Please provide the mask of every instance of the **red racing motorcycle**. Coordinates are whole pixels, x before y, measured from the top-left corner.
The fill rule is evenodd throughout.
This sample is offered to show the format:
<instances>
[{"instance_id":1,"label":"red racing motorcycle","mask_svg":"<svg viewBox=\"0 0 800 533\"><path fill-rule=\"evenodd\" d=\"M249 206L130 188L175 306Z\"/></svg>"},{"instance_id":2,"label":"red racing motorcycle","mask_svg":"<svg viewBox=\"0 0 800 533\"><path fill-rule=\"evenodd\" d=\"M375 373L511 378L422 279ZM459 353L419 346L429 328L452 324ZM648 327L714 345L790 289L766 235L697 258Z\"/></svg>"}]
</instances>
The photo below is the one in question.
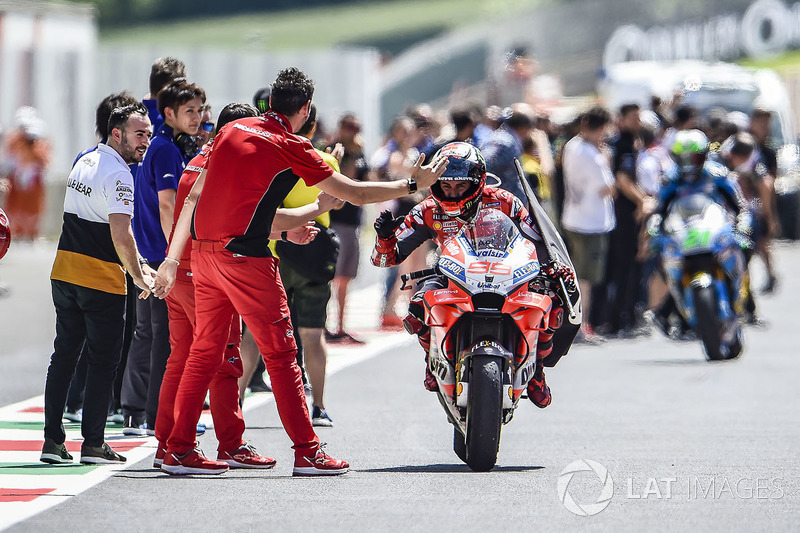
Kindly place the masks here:
<instances>
[{"instance_id":1,"label":"red racing motorcycle","mask_svg":"<svg viewBox=\"0 0 800 533\"><path fill-rule=\"evenodd\" d=\"M523 236L512 220L500 210L484 209L458 233L444 243L436 268L416 272L403 277L403 281L437 275L447 280L445 288L429 290L424 294L425 319L432 332L427 364L438 383L438 398L454 428L454 451L473 471L489 471L496 463L502 425L510 421L529 380L536 369L536 350L539 333L551 327L557 327L554 307L565 308L554 282L540 275L540 264L534 244Z\"/></svg>"}]
</instances>

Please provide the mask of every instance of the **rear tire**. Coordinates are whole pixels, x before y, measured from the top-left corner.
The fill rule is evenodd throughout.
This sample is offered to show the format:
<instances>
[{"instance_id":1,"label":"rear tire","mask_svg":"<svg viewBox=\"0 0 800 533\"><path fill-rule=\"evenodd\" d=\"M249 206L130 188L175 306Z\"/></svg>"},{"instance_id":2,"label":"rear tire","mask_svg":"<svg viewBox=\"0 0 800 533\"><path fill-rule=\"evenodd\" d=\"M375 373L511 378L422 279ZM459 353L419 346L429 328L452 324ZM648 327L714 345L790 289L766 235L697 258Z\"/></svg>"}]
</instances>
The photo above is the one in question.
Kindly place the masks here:
<instances>
[{"instance_id":1,"label":"rear tire","mask_svg":"<svg viewBox=\"0 0 800 533\"><path fill-rule=\"evenodd\" d=\"M718 306L714 286L695 288L694 293L696 320L697 318L697 332L701 339L705 349L708 360L721 360L725 358L722 353L722 348L721 335L722 329L721 322L718 315Z\"/></svg>"},{"instance_id":2,"label":"rear tire","mask_svg":"<svg viewBox=\"0 0 800 533\"><path fill-rule=\"evenodd\" d=\"M490 356L475 356L472 361L466 424L467 429L466 448L466 463L474 471L483 472L491 470L496 463L499 445L502 417L503 393L502 378L502 363L498 358Z\"/></svg>"}]
</instances>

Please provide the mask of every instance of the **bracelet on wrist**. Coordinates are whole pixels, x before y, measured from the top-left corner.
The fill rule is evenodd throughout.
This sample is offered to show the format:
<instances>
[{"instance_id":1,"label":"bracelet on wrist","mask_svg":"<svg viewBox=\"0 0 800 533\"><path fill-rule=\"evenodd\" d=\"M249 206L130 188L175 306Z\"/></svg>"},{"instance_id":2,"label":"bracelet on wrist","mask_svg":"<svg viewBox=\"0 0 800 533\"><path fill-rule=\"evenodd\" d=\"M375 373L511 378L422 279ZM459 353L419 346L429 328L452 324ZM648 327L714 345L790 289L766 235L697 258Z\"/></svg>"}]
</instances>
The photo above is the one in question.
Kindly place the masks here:
<instances>
[{"instance_id":1,"label":"bracelet on wrist","mask_svg":"<svg viewBox=\"0 0 800 533\"><path fill-rule=\"evenodd\" d=\"M282 231L280 235L281 240L285 242L289 242L288 237L288 232L286 231Z\"/></svg>"},{"instance_id":2,"label":"bracelet on wrist","mask_svg":"<svg viewBox=\"0 0 800 533\"><path fill-rule=\"evenodd\" d=\"M165 257L164 261L171 262L177 265L178 266L180 265L180 261L177 260L170 257Z\"/></svg>"},{"instance_id":3,"label":"bracelet on wrist","mask_svg":"<svg viewBox=\"0 0 800 533\"><path fill-rule=\"evenodd\" d=\"M143 257L139 257L138 260L139 265L142 266L149 264L147 259Z\"/></svg>"}]
</instances>

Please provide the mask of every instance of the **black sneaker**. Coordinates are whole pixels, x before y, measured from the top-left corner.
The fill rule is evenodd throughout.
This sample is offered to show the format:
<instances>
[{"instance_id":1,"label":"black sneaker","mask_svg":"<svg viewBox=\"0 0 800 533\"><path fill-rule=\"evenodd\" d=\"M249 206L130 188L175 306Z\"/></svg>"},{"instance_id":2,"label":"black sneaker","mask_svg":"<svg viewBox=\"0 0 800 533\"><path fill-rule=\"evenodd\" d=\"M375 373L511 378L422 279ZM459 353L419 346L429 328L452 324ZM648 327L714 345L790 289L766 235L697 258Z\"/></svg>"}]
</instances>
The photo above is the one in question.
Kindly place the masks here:
<instances>
[{"instance_id":1,"label":"black sneaker","mask_svg":"<svg viewBox=\"0 0 800 533\"><path fill-rule=\"evenodd\" d=\"M101 447L93 447L82 445L80 462L84 464L117 464L126 462L126 458L115 452L107 443L103 443Z\"/></svg>"},{"instance_id":2,"label":"black sneaker","mask_svg":"<svg viewBox=\"0 0 800 533\"><path fill-rule=\"evenodd\" d=\"M58 444L53 440L48 438L45 438L40 459L41 462L52 464L67 464L73 462L73 458L69 452L68 452L64 443Z\"/></svg>"}]
</instances>

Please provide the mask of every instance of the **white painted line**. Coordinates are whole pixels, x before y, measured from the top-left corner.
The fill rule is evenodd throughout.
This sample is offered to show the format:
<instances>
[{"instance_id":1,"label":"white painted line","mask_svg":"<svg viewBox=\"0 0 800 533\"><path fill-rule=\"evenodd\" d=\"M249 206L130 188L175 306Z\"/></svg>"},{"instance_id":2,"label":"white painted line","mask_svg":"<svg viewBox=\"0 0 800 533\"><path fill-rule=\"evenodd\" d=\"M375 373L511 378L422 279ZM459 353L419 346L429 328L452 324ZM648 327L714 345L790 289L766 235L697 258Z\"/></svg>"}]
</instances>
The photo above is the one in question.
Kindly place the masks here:
<instances>
[{"instance_id":1,"label":"white painted line","mask_svg":"<svg viewBox=\"0 0 800 533\"><path fill-rule=\"evenodd\" d=\"M147 458L153 454L157 445L154 437L123 437L120 429L116 430L106 429L106 440L112 445L125 440L146 441L143 445L122 453L128 460L125 464L101 466L88 473L80 475L0 475L3 488L35 489L42 488L55 488L53 492L36 498L29 502L0 502L0 531L61 503ZM366 345L329 345L329 357L327 372L329 376L374 357L387 350L406 344L416 344L411 336L403 332L374 332L377 316L373 314L372 332L365 334ZM27 422L43 422L42 412L19 412L26 409L43 407L44 399L42 395L0 408L0 421ZM43 439L41 429L29 430L0 430L0 440L39 440ZM0 452L0 462L21 462L38 465L39 451L33 452ZM271 402L275 399L272 394L263 393L249 396L245 399L243 411L248 412ZM364 302L367 295L374 301L375 287L370 287L354 301ZM80 430L68 430L67 440L81 440ZM211 415L205 414L200 418L211 428ZM364 319L358 326L370 327ZM79 453L73 453L75 460L79 460Z\"/></svg>"}]
</instances>

